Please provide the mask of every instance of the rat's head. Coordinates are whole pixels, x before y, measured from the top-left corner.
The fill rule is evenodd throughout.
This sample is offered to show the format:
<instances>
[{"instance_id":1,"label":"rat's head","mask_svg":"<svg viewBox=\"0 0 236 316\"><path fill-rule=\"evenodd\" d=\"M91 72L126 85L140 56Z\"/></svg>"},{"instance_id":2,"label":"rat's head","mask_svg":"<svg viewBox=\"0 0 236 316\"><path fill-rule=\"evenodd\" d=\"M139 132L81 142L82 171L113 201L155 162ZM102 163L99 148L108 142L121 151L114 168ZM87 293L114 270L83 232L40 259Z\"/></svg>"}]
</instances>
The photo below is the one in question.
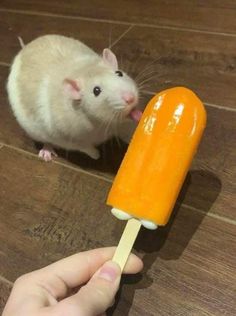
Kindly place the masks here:
<instances>
[{"instance_id":1,"label":"rat's head","mask_svg":"<svg viewBox=\"0 0 236 316\"><path fill-rule=\"evenodd\" d=\"M66 93L72 101L72 103L77 103L78 106L90 116L102 121L109 122L113 120L130 118L137 121L141 118L141 113L136 107L138 100L138 90L134 81L123 71L119 70L116 56L112 53L110 49L104 49L102 59L97 59L86 65L82 71L74 76L75 78L67 78L64 82L64 89Z\"/></svg>"}]
</instances>

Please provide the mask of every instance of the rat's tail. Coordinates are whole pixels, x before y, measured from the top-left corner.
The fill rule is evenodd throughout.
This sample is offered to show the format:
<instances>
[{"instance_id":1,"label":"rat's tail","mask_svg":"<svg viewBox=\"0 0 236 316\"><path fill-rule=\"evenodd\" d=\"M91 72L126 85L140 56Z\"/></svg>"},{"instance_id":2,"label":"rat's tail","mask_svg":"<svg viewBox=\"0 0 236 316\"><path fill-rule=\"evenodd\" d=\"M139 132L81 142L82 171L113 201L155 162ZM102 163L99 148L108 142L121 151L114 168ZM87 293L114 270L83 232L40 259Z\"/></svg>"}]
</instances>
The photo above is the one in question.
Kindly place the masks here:
<instances>
[{"instance_id":1,"label":"rat's tail","mask_svg":"<svg viewBox=\"0 0 236 316\"><path fill-rule=\"evenodd\" d=\"M16 37L18 38L21 48L24 48L25 45L23 40L20 36Z\"/></svg>"}]
</instances>

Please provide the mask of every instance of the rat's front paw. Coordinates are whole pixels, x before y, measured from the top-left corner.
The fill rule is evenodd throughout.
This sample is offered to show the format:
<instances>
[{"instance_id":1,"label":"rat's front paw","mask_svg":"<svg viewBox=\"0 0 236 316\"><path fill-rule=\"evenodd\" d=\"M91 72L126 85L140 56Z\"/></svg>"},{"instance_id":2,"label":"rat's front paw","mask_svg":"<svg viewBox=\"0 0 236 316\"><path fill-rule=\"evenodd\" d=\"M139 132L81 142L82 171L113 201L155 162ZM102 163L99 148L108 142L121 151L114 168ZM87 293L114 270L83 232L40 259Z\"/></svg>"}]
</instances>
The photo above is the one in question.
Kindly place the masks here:
<instances>
[{"instance_id":1,"label":"rat's front paw","mask_svg":"<svg viewBox=\"0 0 236 316\"><path fill-rule=\"evenodd\" d=\"M58 157L56 153L50 145L44 145L44 146L39 152L38 156L44 160L44 161L48 162L52 160L52 156Z\"/></svg>"}]
</instances>

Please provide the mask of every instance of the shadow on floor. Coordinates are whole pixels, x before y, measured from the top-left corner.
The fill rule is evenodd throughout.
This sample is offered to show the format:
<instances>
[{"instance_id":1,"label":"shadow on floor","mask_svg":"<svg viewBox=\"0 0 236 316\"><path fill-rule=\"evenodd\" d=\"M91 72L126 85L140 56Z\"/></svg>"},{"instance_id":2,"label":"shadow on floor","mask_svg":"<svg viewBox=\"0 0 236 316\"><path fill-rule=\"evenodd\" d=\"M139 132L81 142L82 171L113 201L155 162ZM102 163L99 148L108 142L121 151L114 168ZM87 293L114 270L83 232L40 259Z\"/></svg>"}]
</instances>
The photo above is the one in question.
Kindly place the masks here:
<instances>
[{"instance_id":1,"label":"shadow on floor","mask_svg":"<svg viewBox=\"0 0 236 316\"><path fill-rule=\"evenodd\" d=\"M79 166L84 169L89 170L93 172L107 173L113 175L115 175L118 170L125 153L127 149L127 144L126 144L120 140L114 138L99 146L101 156L98 160L94 160L90 158L84 154L76 152L70 152L68 156L68 160L69 162Z\"/></svg>"},{"instance_id":2,"label":"shadow on floor","mask_svg":"<svg viewBox=\"0 0 236 316\"><path fill-rule=\"evenodd\" d=\"M153 280L148 276L148 272L155 261L158 257L165 260L177 260L181 255L185 249L207 213L210 209L219 194L221 190L221 182L212 172L195 170L188 174L169 222L165 227L158 228L157 231L152 231L142 228L136 241L135 246L135 250L144 254L143 256L144 268L142 274L130 276L124 276L122 280L120 290L118 293L115 305L108 311L108 316L115 315L117 311L124 316L128 315L134 296L135 290L148 288L152 284ZM181 243L168 243L168 247L164 247L170 233L177 236L181 235ZM181 219L181 212L184 212L183 208L188 210L188 219L186 227L181 220L177 220L177 214ZM199 209L204 212L198 212L187 208L187 204ZM122 294L122 303L119 303Z\"/></svg>"},{"instance_id":3,"label":"shadow on floor","mask_svg":"<svg viewBox=\"0 0 236 316\"><path fill-rule=\"evenodd\" d=\"M59 158L64 159L70 163L83 169L92 172L90 173L104 174L115 175L118 170L125 153L127 149L127 144L126 144L120 140L114 138L109 140L105 143L99 146L98 149L100 150L101 156L97 161L89 157L85 154L81 153L77 151L67 151L59 149L56 149ZM39 143L35 143L37 150L42 149L43 145Z\"/></svg>"}]
</instances>

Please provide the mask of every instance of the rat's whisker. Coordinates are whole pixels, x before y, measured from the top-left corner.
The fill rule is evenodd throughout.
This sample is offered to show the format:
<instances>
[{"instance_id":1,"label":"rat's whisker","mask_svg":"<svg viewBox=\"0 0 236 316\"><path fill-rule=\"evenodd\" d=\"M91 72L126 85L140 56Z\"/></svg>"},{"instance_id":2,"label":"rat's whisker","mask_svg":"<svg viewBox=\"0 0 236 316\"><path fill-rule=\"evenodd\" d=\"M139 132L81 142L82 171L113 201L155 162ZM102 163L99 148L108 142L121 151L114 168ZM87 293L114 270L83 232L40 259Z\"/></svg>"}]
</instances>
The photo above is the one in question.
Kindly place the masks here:
<instances>
[{"instance_id":1,"label":"rat's whisker","mask_svg":"<svg viewBox=\"0 0 236 316\"><path fill-rule=\"evenodd\" d=\"M139 87L145 83L146 83L154 79L155 78L156 79L162 77L160 76L152 75L154 76L150 76L150 77L145 79L141 82L138 84L138 88Z\"/></svg>"},{"instance_id":2,"label":"rat's whisker","mask_svg":"<svg viewBox=\"0 0 236 316\"><path fill-rule=\"evenodd\" d=\"M140 80L138 79L141 78L145 75L150 71L152 71L156 70L151 67L147 67L149 68L146 68L138 73L135 77L134 79L136 80Z\"/></svg>"},{"instance_id":3,"label":"rat's whisker","mask_svg":"<svg viewBox=\"0 0 236 316\"><path fill-rule=\"evenodd\" d=\"M109 132L109 128L111 127L113 121L116 114L116 112L114 112L111 117L110 119L109 119L104 132L104 134L107 138Z\"/></svg>"},{"instance_id":4,"label":"rat's whisker","mask_svg":"<svg viewBox=\"0 0 236 316\"><path fill-rule=\"evenodd\" d=\"M142 101L145 97L144 93L143 95L140 96L139 101Z\"/></svg>"},{"instance_id":5,"label":"rat's whisker","mask_svg":"<svg viewBox=\"0 0 236 316\"><path fill-rule=\"evenodd\" d=\"M136 81L134 82L138 83L142 80L145 79L150 76L154 74L158 75L158 77L160 73L159 70L153 69L148 70L146 73L141 74L143 75L141 76L140 76L134 80Z\"/></svg>"},{"instance_id":6,"label":"rat's whisker","mask_svg":"<svg viewBox=\"0 0 236 316\"><path fill-rule=\"evenodd\" d=\"M120 120L122 113L123 112L117 112L116 115L115 120L114 118L115 122L115 126L114 133L115 139L119 147L121 147L121 145L119 137L119 131L118 133L119 129Z\"/></svg>"},{"instance_id":7,"label":"rat's whisker","mask_svg":"<svg viewBox=\"0 0 236 316\"><path fill-rule=\"evenodd\" d=\"M153 72L158 73L159 71L159 69L151 67L148 68L144 70L146 71L142 71L141 73L137 74L138 75L134 78L137 80L139 80L139 78L141 78L146 75L150 72Z\"/></svg>"},{"instance_id":8,"label":"rat's whisker","mask_svg":"<svg viewBox=\"0 0 236 316\"><path fill-rule=\"evenodd\" d=\"M114 133L115 139L119 147L121 147L120 138L119 140L118 134L119 136L118 130L119 118L121 114L121 112L117 112L116 114L115 121L115 126Z\"/></svg>"},{"instance_id":9,"label":"rat's whisker","mask_svg":"<svg viewBox=\"0 0 236 316\"><path fill-rule=\"evenodd\" d=\"M153 71L157 71L158 70L154 69L153 68L157 62L162 58L160 57L157 58L149 63L138 73L134 79L137 80L140 78L138 77L142 77L145 73L151 69L153 69Z\"/></svg>"},{"instance_id":10,"label":"rat's whisker","mask_svg":"<svg viewBox=\"0 0 236 316\"><path fill-rule=\"evenodd\" d=\"M112 42L112 25L110 25L109 36L109 41L108 45L110 45L107 47L111 48Z\"/></svg>"},{"instance_id":11,"label":"rat's whisker","mask_svg":"<svg viewBox=\"0 0 236 316\"><path fill-rule=\"evenodd\" d=\"M121 67L122 70L124 67L123 55L122 53L120 59L121 63L120 61Z\"/></svg>"},{"instance_id":12,"label":"rat's whisker","mask_svg":"<svg viewBox=\"0 0 236 316\"><path fill-rule=\"evenodd\" d=\"M115 104L115 108L116 110L119 109L124 109L126 107L124 105L120 105L116 106Z\"/></svg>"},{"instance_id":13,"label":"rat's whisker","mask_svg":"<svg viewBox=\"0 0 236 316\"><path fill-rule=\"evenodd\" d=\"M133 25L131 25L127 28L129 29L127 29L117 38L115 39L117 40L114 40L110 48L116 45L117 45L118 41L119 43L120 41L125 35L127 33L133 28Z\"/></svg>"},{"instance_id":14,"label":"rat's whisker","mask_svg":"<svg viewBox=\"0 0 236 316\"><path fill-rule=\"evenodd\" d=\"M150 86L150 84L153 84L159 82L166 83L166 81L161 81L159 80L163 77L161 76L153 76L144 80L136 86L138 86L138 89L140 89L144 86Z\"/></svg>"},{"instance_id":15,"label":"rat's whisker","mask_svg":"<svg viewBox=\"0 0 236 316\"><path fill-rule=\"evenodd\" d=\"M126 60L125 60L123 69L124 69L125 72L128 73L130 72L131 64L131 63Z\"/></svg>"},{"instance_id":16,"label":"rat's whisker","mask_svg":"<svg viewBox=\"0 0 236 316\"><path fill-rule=\"evenodd\" d=\"M136 60L135 62L131 64L132 68L131 67L132 71L135 71L138 61L141 59L141 54Z\"/></svg>"}]
</instances>

